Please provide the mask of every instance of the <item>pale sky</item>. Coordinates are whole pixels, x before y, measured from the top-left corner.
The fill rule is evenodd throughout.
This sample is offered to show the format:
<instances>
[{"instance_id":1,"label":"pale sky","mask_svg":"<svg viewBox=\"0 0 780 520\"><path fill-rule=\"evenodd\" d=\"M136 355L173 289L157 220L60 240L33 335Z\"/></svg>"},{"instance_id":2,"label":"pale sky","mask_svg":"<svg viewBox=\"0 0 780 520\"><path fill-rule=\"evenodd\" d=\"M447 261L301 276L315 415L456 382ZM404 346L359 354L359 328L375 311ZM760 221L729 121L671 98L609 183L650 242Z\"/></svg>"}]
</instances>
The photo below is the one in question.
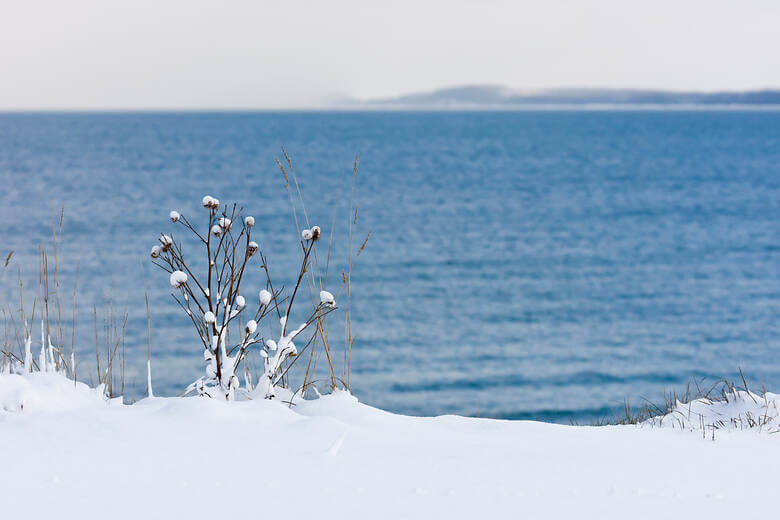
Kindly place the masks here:
<instances>
[{"instance_id":1,"label":"pale sky","mask_svg":"<svg viewBox=\"0 0 780 520\"><path fill-rule=\"evenodd\" d=\"M270 108L315 106L337 97L372 98L465 84L501 84L517 88L572 87L637 87L704 90L780 87L780 0L654 0L536 1L472 0L371 2L367 0L181 1L0 0L0 109L83 108Z\"/></svg>"}]
</instances>

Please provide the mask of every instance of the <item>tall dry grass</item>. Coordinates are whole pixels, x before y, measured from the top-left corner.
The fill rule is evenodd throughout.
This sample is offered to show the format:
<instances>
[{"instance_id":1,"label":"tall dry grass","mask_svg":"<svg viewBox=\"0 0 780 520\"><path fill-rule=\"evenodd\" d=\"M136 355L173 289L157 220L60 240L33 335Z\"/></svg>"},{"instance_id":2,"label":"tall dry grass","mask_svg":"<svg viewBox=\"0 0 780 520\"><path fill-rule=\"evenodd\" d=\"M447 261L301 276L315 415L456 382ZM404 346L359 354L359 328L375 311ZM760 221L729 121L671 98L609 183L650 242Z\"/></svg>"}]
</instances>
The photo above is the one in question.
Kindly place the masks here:
<instances>
[{"instance_id":1,"label":"tall dry grass","mask_svg":"<svg viewBox=\"0 0 780 520\"><path fill-rule=\"evenodd\" d=\"M66 309L68 292L61 279L58 246L65 222L65 210L64 205L52 223L51 240L49 244L39 244L37 256L37 287L33 286L34 290L31 303L29 289L25 287L21 267L15 264L14 250L8 252L2 270L17 269L18 300L5 302L0 308L0 314L3 324L3 346L0 366L9 371L14 367L21 370L59 372L76 382L79 376L79 362L76 355L76 333L78 322L80 255L77 260L72 290L70 294L71 317L67 319ZM93 386L102 385L108 397L115 397L124 394L126 361L125 342L125 328L127 321L127 309L119 319L110 301L107 306L100 309L93 307L96 355L94 379L90 373L85 379ZM28 364L25 359L28 341L31 350L42 354L31 356ZM103 325L98 333L98 315ZM70 335L70 349L65 345Z\"/></svg>"},{"instance_id":2,"label":"tall dry grass","mask_svg":"<svg viewBox=\"0 0 780 520\"><path fill-rule=\"evenodd\" d=\"M358 205L356 199L356 187L358 175L358 156L355 156L349 178L343 178L337 200L341 200L344 188L348 186L349 196L346 214L341 217L346 219L346 254L342 267L337 269L338 276L334 279L331 274L335 260L334 242L339 214L339 205L335 204L332 212L328 243L324 261L320 260L318 250L313 253L312 267L308 272L306 282L312 304L316 305L317 295L321 291L333 291L337 301L345 300L343 315L343 346L339 347L333 342L328 322L324 320L318 320L316 324L316 332L307 346L308 352L306 366L303 372L303 382L294 392L304 394L319 382L315 377L316 370L323 357L327 365L327 379L326 383L331 391L340 388L351 392L351 378L352 352L355 342L352 324L353 311L352 290L353 267L357 259L364 250L371 236L371 230L367 233L357 249L354 248L354 237L358 223ZM302 225L298 212L302 214L303 222L308 228L311 224L309 214L293 163L287 151L282 147L283 161L277 158L276 162L281 172L284 188L288 195L292 216L296 229L301 229ZM288 371L300 357L291 362Z\"/></svg>"}]
</instances>

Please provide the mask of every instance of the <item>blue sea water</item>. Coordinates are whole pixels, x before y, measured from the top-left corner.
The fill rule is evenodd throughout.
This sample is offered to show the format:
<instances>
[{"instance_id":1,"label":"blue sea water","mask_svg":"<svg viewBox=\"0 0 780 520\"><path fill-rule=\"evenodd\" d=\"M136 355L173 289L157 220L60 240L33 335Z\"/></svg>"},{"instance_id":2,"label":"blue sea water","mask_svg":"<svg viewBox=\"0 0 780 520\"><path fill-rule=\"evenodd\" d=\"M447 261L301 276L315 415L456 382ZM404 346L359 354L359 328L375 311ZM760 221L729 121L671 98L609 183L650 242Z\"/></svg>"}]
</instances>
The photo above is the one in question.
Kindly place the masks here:
<instances>
[{"instance_id":1,"label":"blue sea water","mask_svg":"<svg viewBox=\"0 0 780 520\"><path fill-rule=\"evenodd\" d=\"M171 230L167 212L174 208L200 222L204 216L198 202L204 194L239 202L258 219L257 234L272 268L289 286L296 267L296 230L275 159L285 145L294 163L310 218L329 232L334 207L341 211L335 233L343 238L354 156L360 154L355 196L360 208L355 243L371 229L372 237L353 269L355 342L351 378L354 393L364 402L404 414L457 414L567 422L594 420L624 406L622 400L661 399L665 390L681 389L693 378L737 377L740 366L752 384L780 391L780 111L533 111L440 113L210 113L0 114L0 217L3 223L2 255L13 249L12 263L0 273L4 309L18 309L18 269L26 283L26 312L38 290L38 244L50 247L52 226L64 205L64 221L57 252L64 314L70 323L71 299L78 264L77 354L83 379L95 379L93 304L98 309L100 334L106 305L129 315L125 336L127 395L139 397L145 389L146 330L143 279L150 285L155 391L174 395L202 373L201 346L172 300L166 273L152 268L147 254L159 231ZM330 276L337 281L346 255L340 238ZM262 286L258 272L248 278L252 295Z\"/></svg>"}]
</instances>

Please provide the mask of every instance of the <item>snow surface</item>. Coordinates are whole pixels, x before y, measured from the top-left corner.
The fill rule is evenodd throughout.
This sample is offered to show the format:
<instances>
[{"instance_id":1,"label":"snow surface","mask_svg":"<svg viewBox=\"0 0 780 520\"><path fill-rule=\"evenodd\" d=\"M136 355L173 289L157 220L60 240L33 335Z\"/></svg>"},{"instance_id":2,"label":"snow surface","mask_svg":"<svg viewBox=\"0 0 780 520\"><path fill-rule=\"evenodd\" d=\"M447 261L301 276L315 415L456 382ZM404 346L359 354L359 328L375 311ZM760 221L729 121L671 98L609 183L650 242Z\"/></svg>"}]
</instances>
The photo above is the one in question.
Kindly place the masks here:
<instances>
[{"instance_id":1,"label":"snow surface","mask_svg":"<svg viewBox=\"0 0 780 520\"><path fill-rule=\"evenodd\" d=\"M576 427L525 421L505 421L448 416L422 418L394 415L362 404L344 391L290 407L282 402L290 396L227 403L205 398L148 398L131 405L105 401L97 391L51 372L26 375L0 375L0 504L3 518L110 518L115 519L210 518L317 518L321 519L482 518L729 518L769 514L775 506L775 463L780 455L780 437L763 430L717 430L714 442L709 432L642 426Z\"/></svg>"}]
</instances>

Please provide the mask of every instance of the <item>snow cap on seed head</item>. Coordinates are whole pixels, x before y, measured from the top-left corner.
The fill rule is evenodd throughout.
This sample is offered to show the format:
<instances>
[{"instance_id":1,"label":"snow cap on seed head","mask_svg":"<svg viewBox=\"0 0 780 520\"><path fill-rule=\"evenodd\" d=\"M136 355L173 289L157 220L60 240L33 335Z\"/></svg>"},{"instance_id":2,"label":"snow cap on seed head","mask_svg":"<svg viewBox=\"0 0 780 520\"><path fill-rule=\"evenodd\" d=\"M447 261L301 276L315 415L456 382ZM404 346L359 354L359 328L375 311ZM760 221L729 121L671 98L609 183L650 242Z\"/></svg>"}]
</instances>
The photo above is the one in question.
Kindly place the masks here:
<instances>
[{"instance_id":1,"label":"snow cap on seed head","mask_svg":"<svg viewBox=\"0 0 780 520\"><path fill-rule=\"evenodd\" d=\"M156 258L160 257L161 253L161 247L158 245L154 245L151 249L151 250L150 254L152 258Z\"/></svg>"},{"instance_id":2,"label":"snow cap on seed head","mask_svg":"<svg viewBox=\"0 0 780 520\"><path fill-rule=\"evenodd\" d=\"M277 345L275 341L271 339L270 339L266 341L266 345L267 347L270 351L274 351L277 349Z\"/></svg>"},{"instance_id":3,"label":"snow cap on seed head","mask_svg":"<svg viewBox=\"0 0 780 520\"><path fill-rule=\"evenodd\" d=\"M162 250L163 252L167 252L171 247L173 243L173 241L171 237L167 235L163 234L162 234L159 240L162 245Z\"/></svg>"},{"instance_id":4,"label":"snow cap on seed head","mask_svg":"<svg viewBox=\"0 0 780 520\"><path fill-rule=\"evenodd\" d=\"M255 320L249 320L246 324L245 328L245 332L248 334L253 334L257 328L257 324Z\"/></svg>"},{"instance_id":5,"label":"snow cap on seed head","mask_svg":"<svg viewBox=\"0 0 780 520\"><path fill-rule=\"evenodd\" d=\"M273 295L267 290L264 289L259 292L259 300L262 305L267 305L271 302Z\"/></svg>"},{"instance_id":6,"label":"snow cap on seed head","mask_svg":"<svg viewBox=\"0 0 780 520\"><path fill-rule=\"evenodd\" d=\"M307 241L312 239L313 235L311 230L309 229L303 229L301 233L301 236L303 240Z\"/></svg>"},{"instance_id":7,"label":"snow cap on seed head","mask_svg":"<svg viewBox=\"0 0 780 520\"><path fill-rule=\"evenodd\" d=\"M247 255L251 257L252 256L258 251L259 247L259 245L254 241L250 241L248 245L247 246Z\"/></svg>"},{"instance_id":8,"label":"snow cap on seed head","mask_svg":"<svg viewBox=\"0 0 780 520\"><path fill-rule=\"evenodd\" d=\"M169 213L169 217L171 221L175 223L176 222L180 219L180 215L177 211L173 210Z\"/></svg>"},{"instance_id":9,"label":"snow cap on seed head","mask_svg":"<svg viewBox=\"0 0 780 520\"><path fill-rule=\"evenodd\" d=\"M231 219L225 217L221 217L218 221L219 226L226 230L228 230L232 227L232 223Z\"/></svg>"},{"instance_id":10,"label":"snow cap on seed head","mask_svg":"<svg viewBox=\"0 0 780 520\"><path fill-rule=\"evenodd\" d=\"M216 236L220 236L222 232L222 228L218 225L216 224L214 225L213 225L211 229L211 233Z\"/></svg>"},{"instance_id":11,"label":"snow cap on seed head","mask_svg":"<svg viewBox=\"0 0 780 520\"><path fill-rule=\"evenodd\" d=\"M216 318L213 312L211 311L207 311L204 315L204 321L209 324L214 323L216 322Z\"/></svg>"},{"instance_id":12,"label":"snow cap on seed head","mask_svg":"<svg viewBox=\"0 0 780 520\"><path fill-rule=\"evenodd\" d=\"M253 216L247 216L245 219L245 223L247 227L253 227L255 224L255 220Z\"/></svg>"},{"instance_id":13,"label":"snow cap on seed head","mask_svg":"<svg viewBox=\"0 0 780 520\"><path fill-rule=\"evenodd\" d=\"M188 278L186 273L181 271L177 270L171 274L169 279L170 283L173 288L178 288L186 284Z\"/></svg>"},{"instance_id":14,"label":"snow cap on seed head","mask_svg":"<svg viewBox=\"0 0 780 520\"><path fill-rule=\"evenodd\" d=\"M245 305L246 304L245 299L243 296L239 295L237 296L236 297L235 302L238 307L239 308L243 308Z\"/></svg>"},{"instance_id":15,"label":"snow cap on seed head","mask_svg":"<svg viewBox=\"0 0 780 520\"><path fill-rule=\"evenodd\" d=\"M219 206L219 200L209 195L207 195L203 197L202 201L202 205L207 208L210 209L216 210Z\"/></svg>"},{"instance_id":16,"label":"snow cap on seed head","mask_svg":"<svg viewBox=\"0 0 780 520\"><path fill-rule=\"evenodd\" d=\"M333 307L335 306L335 301L334 296L330 292L323 290L321 291L320 292L320 297L321 303L328 306Z\"/></svg>"},{"instance_id":17,"label":"snow cap on seed head","mask_svg":"<svg viewBox=\"0 0 780 520\"><path fill-rule=\"evenodd\" d=\"M311 228L312 238L313 241L317 241L321 236L321 230L319 226L314 226Z\"/></svg>"}]
</instances>

